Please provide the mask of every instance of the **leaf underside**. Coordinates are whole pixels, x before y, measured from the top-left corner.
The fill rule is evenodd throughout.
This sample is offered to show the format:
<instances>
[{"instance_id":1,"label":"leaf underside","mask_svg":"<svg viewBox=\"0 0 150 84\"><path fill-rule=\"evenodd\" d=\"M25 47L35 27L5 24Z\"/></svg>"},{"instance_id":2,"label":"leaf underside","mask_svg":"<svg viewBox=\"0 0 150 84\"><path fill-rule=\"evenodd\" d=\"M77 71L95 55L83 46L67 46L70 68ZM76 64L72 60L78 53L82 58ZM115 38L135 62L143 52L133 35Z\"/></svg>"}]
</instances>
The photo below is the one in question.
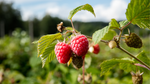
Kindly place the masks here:
<instances>
[{"instance_id":1,"label":"leaf underside","mask_svg":"<svg viewBox=\"0 0 150 84\"><path fill-rule=\"evenodd\" d=\"M131 0L131 1L128 5L128 7L126 11L126 16L127 20L131 22L132 24L136 24L137 25L141 28L146 28L150 29L150 1L148 0Z\"/></svg>"},{"instance_id":2,"label":"leaf underside","mask_svg":"<svg viewBox=\"0 0 150 84\"><path fill-rule=\"evenodd\" d=\"M86 10L90 12L95 16L97 16L95 14L92 6L88 4L83 5L79 6L71 11L70 12L69 17L68 15L68 19L70 19L71 20L74 15L79 11L84 10Z\"/></svg>"},{"instance_id":3,"label":"leaf underside","mask_svg":"<svg viewBox=\"0 0 150 84\"><path fill-rule=\"evenodd\" d=\"M128 20L124 20L119 22L120 26L121 27L122 27L129 23L129 21Z\"/></svg>"},{"instance_id":4,"label":"leaf underside","mask_svg":"<svg viewBox=\"0 0 150 84\"><path fill-rule=\"evenodd\" d=\"M43 68L46 62L51 62L55 57L54 48L56 44L56 42L53 42L56 40L61 38L62 37L61 33L55 33L57 34L46 35L41 37L38 42L38 57L39 55L42 61L42 66Z\"/></svg>"},{"instance_id":5,"label":"leaf underside","mask_svg":"<svg viewBox=\"0 0 150 84\"><path fill-rule=\"evenodd\" d=\"M99 43L101 39L105 36L106 33L108 33L110 27L108 26L107 26L103 28L98 30L95 32L94 33L92 36L92 40L93 40L95 44Z\"/></svg>"}]
</instances>

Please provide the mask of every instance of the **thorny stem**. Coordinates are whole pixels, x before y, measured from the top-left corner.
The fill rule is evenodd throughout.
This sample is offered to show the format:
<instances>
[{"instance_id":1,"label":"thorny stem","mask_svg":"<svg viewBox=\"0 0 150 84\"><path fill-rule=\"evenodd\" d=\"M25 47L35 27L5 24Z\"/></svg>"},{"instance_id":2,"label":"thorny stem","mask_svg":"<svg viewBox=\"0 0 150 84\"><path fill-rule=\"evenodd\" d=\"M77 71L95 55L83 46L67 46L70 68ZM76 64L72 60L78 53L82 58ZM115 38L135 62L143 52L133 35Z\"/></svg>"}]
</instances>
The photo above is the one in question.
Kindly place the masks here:
<instances>
[{"instance_id":1,"label":"thorny stem","mask_svg":"<svg viewBox=\"0 0 150 84\"><path fill-rule=\"evenodd\" d=\"M84 84L85 77L84 76L84 66L85 68L84 64L84 60L83 59L83 64L82 68L83 72L82 71L83 79L83 84Z\"/></svg>"},{"instance_id":2,"label":"thorny stem","mask_svg":"<svg viewBox=\"0 0 150 84\"><path fill-rule=\"evenodd\" d=\"M142 64L148 68L146 69L150 69L150 67L142 61L136 57L126 50L122 48L122 47L118 45L117 48L118 48L129 55L130 56L138 61Z\"/></svg>"}]
</instances>

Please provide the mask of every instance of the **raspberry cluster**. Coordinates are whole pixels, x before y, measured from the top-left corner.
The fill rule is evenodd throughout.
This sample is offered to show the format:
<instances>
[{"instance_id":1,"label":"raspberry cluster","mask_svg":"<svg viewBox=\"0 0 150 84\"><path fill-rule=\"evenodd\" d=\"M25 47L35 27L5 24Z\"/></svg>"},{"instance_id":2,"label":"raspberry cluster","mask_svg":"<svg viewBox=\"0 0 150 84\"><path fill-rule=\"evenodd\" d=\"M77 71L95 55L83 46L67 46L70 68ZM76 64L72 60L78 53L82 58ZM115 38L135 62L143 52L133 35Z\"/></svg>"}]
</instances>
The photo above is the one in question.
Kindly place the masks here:
<instances>
[{"instance_id":1,"label":"raspberry cluster","mask_svg":"<svg viewBox=\"0 0 150 84\"><path fill-rule=\"evenodd\" d=\"M71 44L69 45L63 42L58 42L55 47L55 52L57 59L59 62L59 63L63 63L63 64L68 62L71 56L72 58L73 56L73 65L78 68L81 68L82 66L83 60L85 56L88 51L89 47L88 48L89 43L87 37L83 35L78 35L74 37L73 37L71 41Z\"/></svg>"}]
</instances>

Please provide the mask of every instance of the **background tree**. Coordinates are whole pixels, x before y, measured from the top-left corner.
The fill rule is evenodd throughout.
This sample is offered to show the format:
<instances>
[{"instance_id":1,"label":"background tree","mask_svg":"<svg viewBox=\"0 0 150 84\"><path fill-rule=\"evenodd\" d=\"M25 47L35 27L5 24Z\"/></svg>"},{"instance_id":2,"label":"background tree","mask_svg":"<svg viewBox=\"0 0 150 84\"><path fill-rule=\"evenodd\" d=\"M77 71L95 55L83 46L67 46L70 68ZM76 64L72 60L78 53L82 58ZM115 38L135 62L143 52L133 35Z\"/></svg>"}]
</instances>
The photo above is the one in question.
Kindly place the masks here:
<instances>
[{"instance_id":1,"label":"background tree","mask_svg":"<svg viewBox=\"0 0 150 84\"><path fill-rule=\"evenodd\" d=\"M13 3L9 3L1 2L0 5L0 21L1 25L0 23L1 27L0 26L1 33L3 33L3 35L1 34L1 38L4 34L11 34L13 30L14 32L15 28L20 27L18 28L23 28L23 24L22 23L20 11L18 9L14 9L13 7Z\"/></svg>"}]
</instances>

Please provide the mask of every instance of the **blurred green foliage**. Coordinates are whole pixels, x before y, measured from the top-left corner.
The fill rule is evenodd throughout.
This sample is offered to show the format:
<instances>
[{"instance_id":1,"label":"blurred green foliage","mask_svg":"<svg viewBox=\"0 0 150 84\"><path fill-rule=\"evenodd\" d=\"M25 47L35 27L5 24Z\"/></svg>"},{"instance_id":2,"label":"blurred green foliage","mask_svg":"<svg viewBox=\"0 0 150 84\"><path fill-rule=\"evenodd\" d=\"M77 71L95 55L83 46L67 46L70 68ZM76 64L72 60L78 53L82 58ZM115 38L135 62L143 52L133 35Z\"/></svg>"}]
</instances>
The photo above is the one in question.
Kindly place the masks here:
<instances>
[{"instance_id":1,"label":"blurred green foliage","mask_svg":"<svg viewBox=\"0 0 150 84\"><path fill-rule=\"evenodd\" d=\"M2 84L16 84L14 83L21 84L81 84L77 82L77 78L79 74L82 74L82 69L78 70L74 69L72 65L68 66L65 64L59 64L56 58L55 60L54 60L48 64L43 68L42 67L41 59L37 56L37 46L32 44L29 37L25 31L20 31L22 30L18 29L12 33L12 37L6 36L2 38L0 38L0 74L3 74L2 78L3 78ZM130 73L122 70L117 67L117 66L109 71L108 73L101 77L100 76L100 71L101 73L100 66L101 62L102 62L107 59L128 57L128 55L115 48L116 49L111 49L106 45L103 43L99 43L101 50L99 54L97 55L90 53L88 53L85 59L85 69L86 67L85 74L90 73L91 73L92 77L92 84L131 84L132 82ZM149 44L150 37L142 38L144 45L141 49L137 49L129 48L123 43L122 44L123 47L131 52L136 55L137 54L142 50L144 49L145 50L148 57L150 57L150 51L149 53L150 47L150 42ZM149 84L150 80L149 76L150 74L146 72L143 76L144 82L144 84Z\"/></svg>"}]
</instances>

